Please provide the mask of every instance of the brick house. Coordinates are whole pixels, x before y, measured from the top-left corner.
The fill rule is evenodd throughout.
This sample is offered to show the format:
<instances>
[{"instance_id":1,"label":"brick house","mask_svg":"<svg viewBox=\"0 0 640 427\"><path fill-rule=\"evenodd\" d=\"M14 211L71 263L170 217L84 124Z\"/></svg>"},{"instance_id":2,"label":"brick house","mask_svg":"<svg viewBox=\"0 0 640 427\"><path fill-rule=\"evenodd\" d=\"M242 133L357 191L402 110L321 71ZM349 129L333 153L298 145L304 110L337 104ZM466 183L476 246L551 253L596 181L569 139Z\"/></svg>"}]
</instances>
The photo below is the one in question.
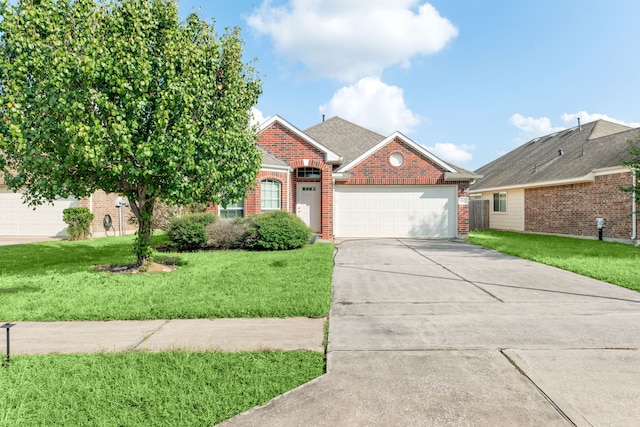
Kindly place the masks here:
<instances>
[{"instance_id":1,"label":"brick house","mask_svg":"<svg viewBox=\"0 0 640 427\"><path fill-rule=\"evenodd\" d=\"M475 171L484 177L471 184L471 198L489 200L490 208L490 228L495 229L589 237L598 237L596 218L605 218L603 239L626 241L637 239L638 219L635 213L637 209L633 194L622 192L620 187L631 187L635 180L632 170L624 165L624 161L630 158L628 140L637 140L640 130L602 120L593 122L534 139Z\"/></svg>"},{"instance_id":2,"label":"brick house","mask_svg":"<svg viewBox=\"0 0 640 427\"><path fill-rule=\"evenodd\" d=\"M128 207L116 208L115 203L117 195L98 191L88 198L78 198L72 197L59 199L50 204L45 204L35 207L30 207L23 203L21 191L15 193L5 185L2 175L0 173L0 235L21 236L42 236L63 237L67 235L66 230L67 225L63 220L63 209L70 207L87 207L94 215L91 231L94 236L115 235L120 229L120 220L125 233L129 234L135 232L137 227L128 223L128 218L134 215ZM104 215L109 215L112 221L112 228L107 232L103 225Z\"/></svg>"},{"instance_id":3,"label":"brick house","mask_svg":"<svg viewBox=\"0 0 640 427\"><path fill-rule=\"evenodd\" d=\"M468 201L469 183L479 175L442 161L415 142L398 132L386 137L337 117L325 121L303 132L280 117L274 116L260 126L259 147L263 152L263 161L254 188L243 201L218 209L221 216L228 217L246 216L274 209L286 210L298 214L321 238L344 237L423 237L446 238L467 235L469 222ZM116 208L115 203L117 195L99 191L84 199L73 198L58 200L52 205L43 205L34 210L23 204L19 193L13 193L0 183L0 234L66 236L66 225L62 220L62 209L72 206L87 207L96 215L91 229L94 236L105 236L103 221L106 214L112 219L113 228L105 234L111 235L119 228L120 217L127 233L135 232L135 226L128 224L127 219L132 215L129 208Z\"/></svg>"},{"instance_id":4,"label":"brick house","mask_svg":"<svg viewBox=\"0 0 640 427\"><path fill-rule=\"evenodd\" d=\"M428 237L440 238L462 236L468 234L468 190L470 181L480 176L471 172L444 162L410 139L398 132L386 137L337 117L325 121L304 131L298 129L279 116L273 116L260 127L259 146L264 152L262 168L259 173L255 187L247 196L245 200L220 210L221 216L245 216L273 209L287 210L295 213L322 238L343 237Z\"/></svg>"}]
</instances>

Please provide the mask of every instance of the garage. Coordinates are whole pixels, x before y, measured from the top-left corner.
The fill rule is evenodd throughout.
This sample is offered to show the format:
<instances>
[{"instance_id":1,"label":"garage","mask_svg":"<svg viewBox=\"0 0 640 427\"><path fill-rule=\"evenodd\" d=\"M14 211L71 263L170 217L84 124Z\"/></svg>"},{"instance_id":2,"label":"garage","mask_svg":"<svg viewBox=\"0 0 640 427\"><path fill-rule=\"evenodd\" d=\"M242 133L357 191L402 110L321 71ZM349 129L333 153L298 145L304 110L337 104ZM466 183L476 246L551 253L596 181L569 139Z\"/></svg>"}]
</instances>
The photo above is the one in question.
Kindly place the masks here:
<instances>
[{"instance_id":1,"label":"garage","mask_svg":"<svg viewBox=\"0 0 640 427\"><path fill-rule=\"evenodd\" d=\"M57 200L53 205L47 204L42 205L35 208L25 205L22 200L22 193L14 193L5 186L0 186L0 235L25 236L66 236L66 225L63 220L63 209L70 207L75 207L79 206L78 200L74 198L62 199Z\"/></svg>"},{"instance_id":2,"label":"garage","mask_svg":"<svg viewBox=\"0 0 640 427\"><path fill-rule=\"evenodd\" d=\"M335 187L334 233L336 237L402 237L443 238L455 237L457 217L456 198L457 186L354 186L343 185Z\"/></svg>"}]
</instances>

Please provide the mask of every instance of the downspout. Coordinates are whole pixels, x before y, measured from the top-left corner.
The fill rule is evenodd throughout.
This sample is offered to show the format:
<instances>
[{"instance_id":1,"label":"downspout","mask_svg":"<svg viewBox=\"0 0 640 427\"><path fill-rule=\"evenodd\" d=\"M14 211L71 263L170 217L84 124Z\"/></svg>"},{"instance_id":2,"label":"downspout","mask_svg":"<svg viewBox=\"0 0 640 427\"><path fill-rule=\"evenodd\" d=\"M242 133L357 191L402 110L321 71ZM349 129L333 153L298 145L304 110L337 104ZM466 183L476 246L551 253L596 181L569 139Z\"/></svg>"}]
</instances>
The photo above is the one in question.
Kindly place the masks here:
<instances>
[{"instance_id":1,"label":"downspout","mask_svg":"<svg viewBox=\"0 0 640 427\"><path fill-rule=\"evenodd\" d=\"M292 171L288 169L287 174L287 198L286 202L287 206L287 212L291 212L291 205L290 201L292 193L292 189L290 184L291 182L291 175Z\"/></svg>"},{"instance_id":2,"label":"downspout","mask_svg":"<svg viewBox=\"0 0 640 427\"><path fill-rule=\"evenodd\" d=\"M336 184L335 186L336 181L332 174L332 200L331 204L332 210L331 227L332 231L331 238L335 237L335 204L336 206L335 199L335 190Z\"/></svg>"}]
</instances>

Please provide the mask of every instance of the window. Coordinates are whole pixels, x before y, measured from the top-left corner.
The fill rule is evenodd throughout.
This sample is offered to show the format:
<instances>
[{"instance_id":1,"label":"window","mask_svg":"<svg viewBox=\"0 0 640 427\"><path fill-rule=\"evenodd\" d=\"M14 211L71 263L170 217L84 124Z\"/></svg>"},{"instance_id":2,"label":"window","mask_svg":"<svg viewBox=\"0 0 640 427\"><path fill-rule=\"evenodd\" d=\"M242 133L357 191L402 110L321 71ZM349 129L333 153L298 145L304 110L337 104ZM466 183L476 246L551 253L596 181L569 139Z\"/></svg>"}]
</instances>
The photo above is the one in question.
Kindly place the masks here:
<instances>
[{"instance_id":1,"label":"window","mask_svg":"<svg viewBox=\"0 0 640 427\"><path fill-rule=\"evenodd\" d=\"M471 194L469 197L470 200L482 200L482 194Z\"/></svg>"},{"instance_id":2,"label":"window","mask_svg":"<svg viewBox=\"0 0 640 427\"><path fill-rule=\"evenodd\" d=\"M268 210L279 210L281 207L281 184L279 181L273 180L268 179L261 182L261 208L263 211Z\"/></svg>"},{"instance_id":3,"label":"window","mask_svg":"<svg viewBox=\"0 0 640 427\"><path fill-rule=\"evenodd\" d=\"M507 193L505 192L501 192L499 193L493 193L493 212L506 212L507 210Z\"/></svg>"},{"instance_id":4,"label":"window","mask_svg":"<svg viewBox=\"0 0 640 427\"><path fill-rule=\"evenodd\" d=\"M392 166L397 167L401 166L404 162L404 160L403 156L399 153L392 153L389 159L389 162Z\"/></svg>"},{"instance_id":5,"label":"window","mask_svg":"<svg viewBox=\"0 0 640 427\"><path fill-rule=\"evenodd\" d=\"M297 168L296 174L297 178L320 178L321 176L321 170L316 168L307 167Z\"/></svg>"},{"instance_id":6,"label":"window","mask_svg":"<svg viewBox=\"0 0 640 427\"><path fill-rule=\"evenodd\" d=\"M229 218L244 217L244 203L242 200L241 202L228 204L226 208L227 209L220 207L220 218Z\"/></svg>"}]
</instances>

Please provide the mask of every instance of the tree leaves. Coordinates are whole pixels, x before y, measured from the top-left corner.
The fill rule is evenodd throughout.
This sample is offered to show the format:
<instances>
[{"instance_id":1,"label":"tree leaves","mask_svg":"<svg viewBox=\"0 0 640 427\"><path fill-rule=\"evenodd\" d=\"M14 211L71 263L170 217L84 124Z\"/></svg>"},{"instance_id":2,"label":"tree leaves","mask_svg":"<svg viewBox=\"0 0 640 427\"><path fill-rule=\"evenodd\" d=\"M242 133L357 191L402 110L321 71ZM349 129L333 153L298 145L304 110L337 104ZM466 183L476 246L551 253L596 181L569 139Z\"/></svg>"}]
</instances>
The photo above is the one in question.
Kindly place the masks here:
<instances>
[{"instance_id":1,"label":"tree leaves","mask_svg":"<svg viewBox=\"0 0 640 427\"><path fill-rule=\"evenodd\" d=\"M241 199L255 178L260 166L260 154L256 147L257 134L250 126L250 111L261 92L260 80L252 66L242 62L242 42L238 28L217 38L213 27L192 14L184 23L179 23L176 2L168 0L123 0L97 4L90 0L21 0L14 6L5 0L0 6L0 106L3 119L0 123L0 148L5 152L6 168L16 172L6 182L13 188L25 187L27 201L35 204L61 196L86 196L98 189L126 195L141 215L148 198L152 207L156 198L174 204L229 201Z\"/></svg>"}]
</instances>

